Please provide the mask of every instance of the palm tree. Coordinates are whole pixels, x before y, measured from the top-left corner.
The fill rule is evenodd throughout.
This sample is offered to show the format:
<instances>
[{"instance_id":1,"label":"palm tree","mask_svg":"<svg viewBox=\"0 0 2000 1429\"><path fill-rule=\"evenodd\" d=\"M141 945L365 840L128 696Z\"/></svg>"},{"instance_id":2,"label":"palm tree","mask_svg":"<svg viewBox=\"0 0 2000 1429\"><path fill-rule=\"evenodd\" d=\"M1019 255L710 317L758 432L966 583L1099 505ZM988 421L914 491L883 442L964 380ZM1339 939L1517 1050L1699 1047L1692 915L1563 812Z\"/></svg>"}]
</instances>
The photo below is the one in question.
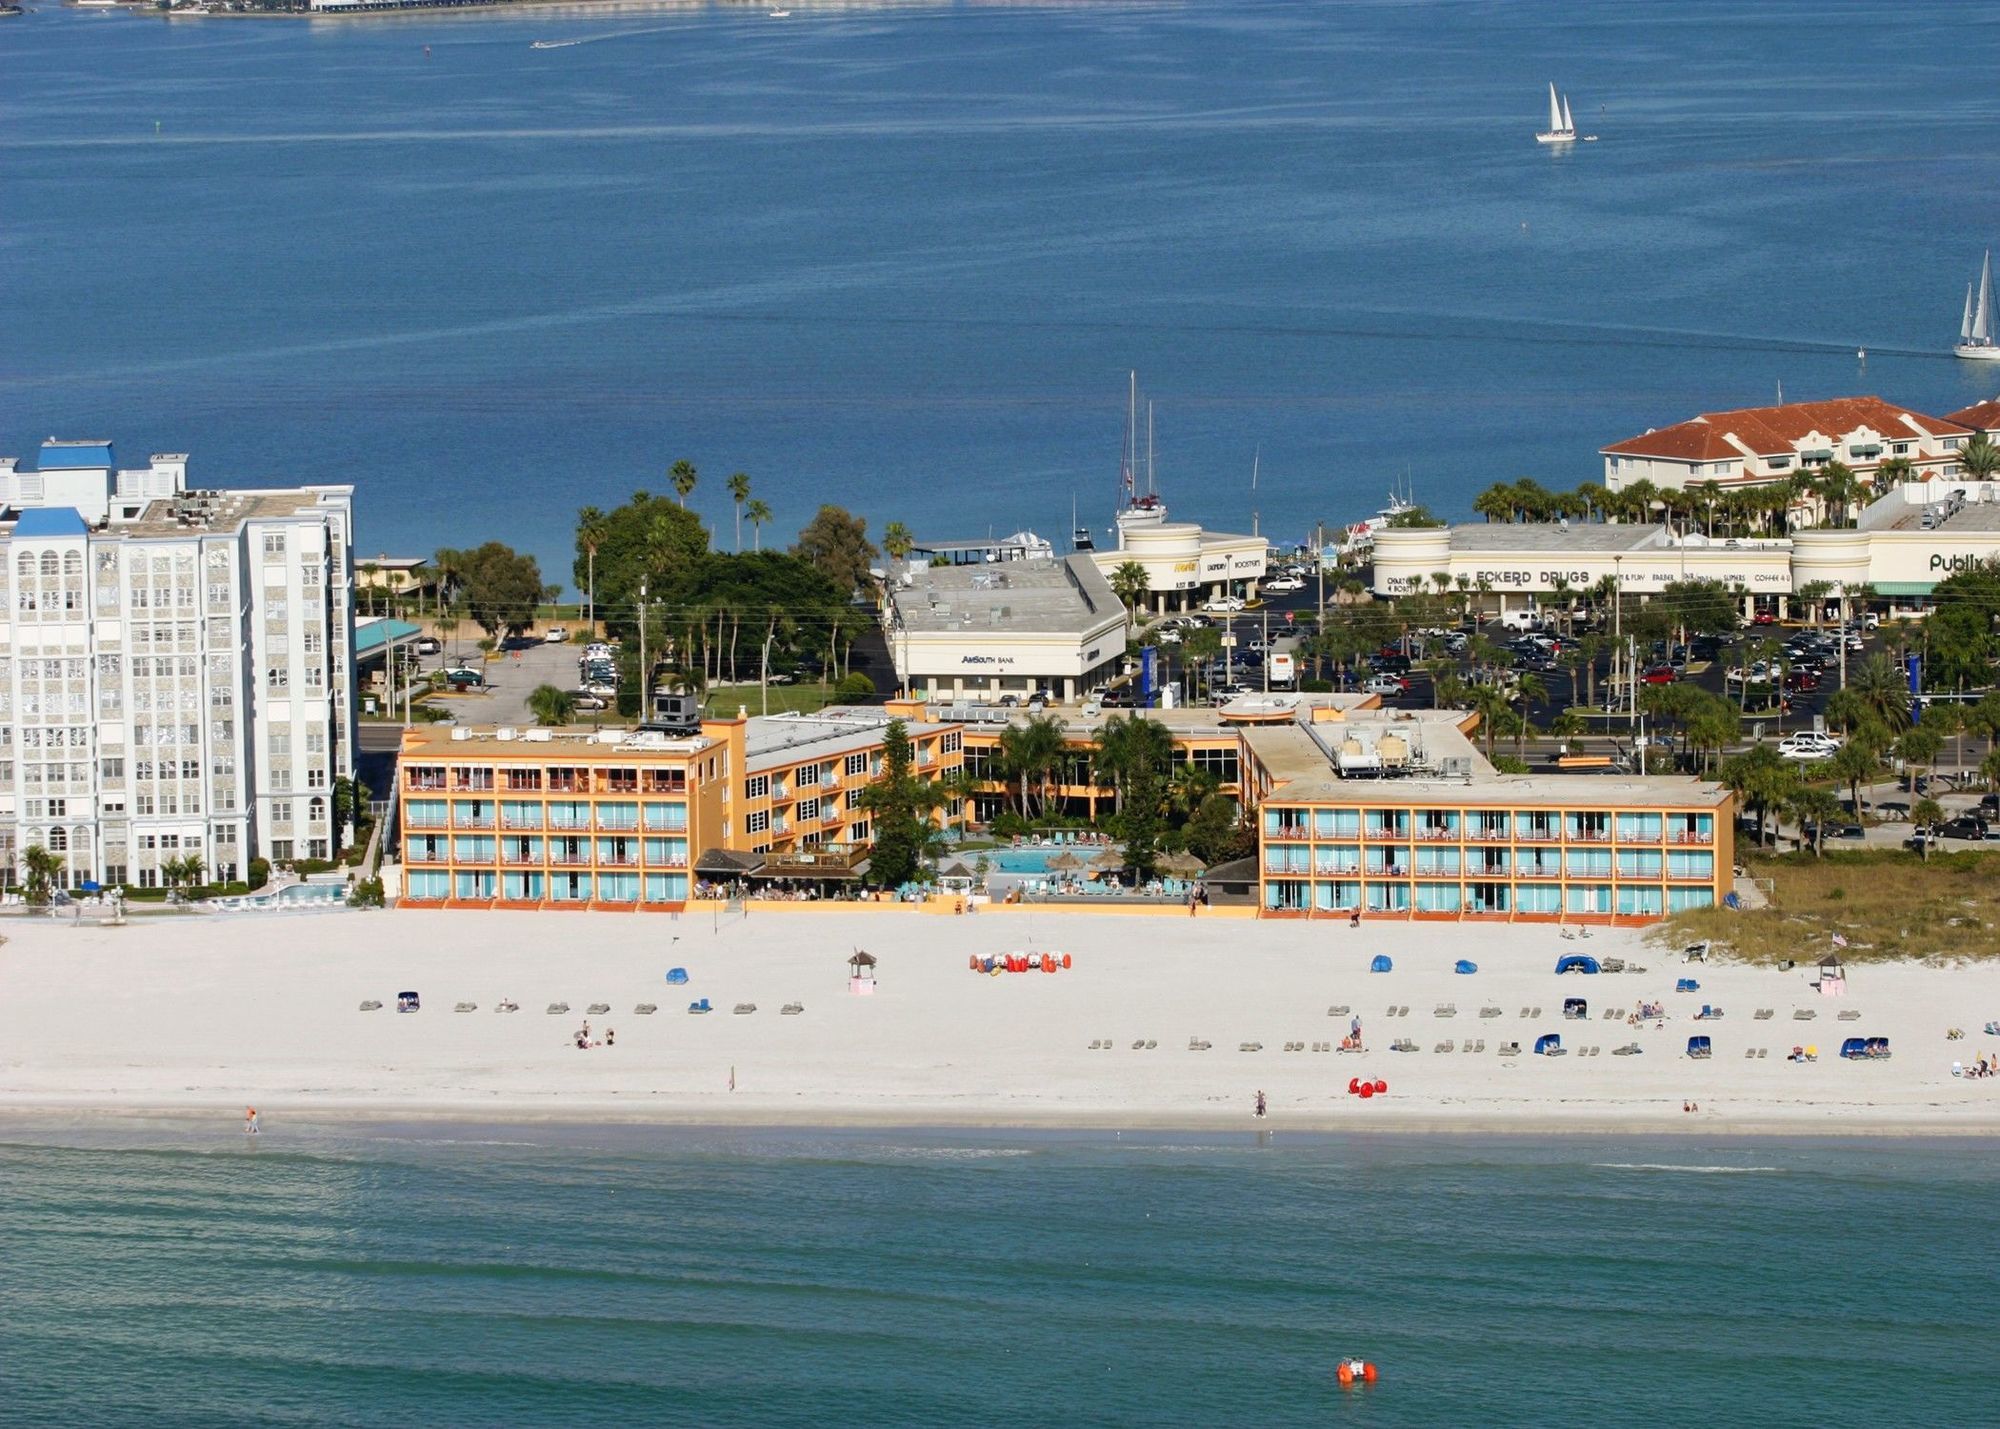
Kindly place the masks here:
<instances>
[{"instance_id":1,"label":"palm tree","mask_svg":"<svg viewBox=\"0 0 2000 1429\"><path fill-rule=\"evenodd\" d=\"M751 480L747 473L737 471L727 478L726 486L735 508L735 548L739 553L741 549L741 533L744 504L748 498L751 487Z\"/></svg>"},{"instance_id":2,"label":"palm tree","mask_svg":"<svg viewBox=\"0 0 2000 1429\"><path fill-rule=\"evenodd\" d=\"M592 504L580 509L578 516L577 539L586 554L587 570L588 625L594 636L596 629L596 617L594 567L597 554L608 534L608 525L604 513Z\"/></svg>"},{"instance_id":3,"label":"palm tree","mask_svg":"<svg viewBox=\"0 0 2000 1429\"><path fill-rule=\"evenodd\" d=\"M438 548L433 554L432 565L436 575L436 601L440 608L455 596L465 564L463 553L453 548Z\"/></svg>"},{"instance_id":4,"label":"palm tree","mask_svg":"<svg viewBox=\"0 0 2000 1429\"><path fill-rule=\"evenodd\" d=\"M1116 567L1111 574L1109 583L1114 592L1128 610L1128 619L1136 621L1136 604L1148 591L1150 583L1145 567L1136 561L1125 561Z\"/></svg>"},{"instance_id":5,"label":"palm tree","mask_svg":"<svg viewBox=\"0 0 2000 1429\"><path fill-rule=\"evenodd\" d=\"M1896 742L1896 752L1904 760L1908 791L1915 794L1919 769L1931 766L1942 749L1944 737L1929 723L1910 725Z\"/></svg>"},{"instance_id":6,"label":"palm tree","mask_svg":"<svg viewBox=\"0 0 2000 1429\"><path fill-rule=\"evenodd\" d=\"M752 499L746 504L743 514L753 527L753 549L761 551L761 527L772 519L772 510L762 499Z\"/></svg>"},{"instance_id":7,"label":"palm tree","mask_svg":"<svg viewBox=\"0 0 2000 1429\"><path fill-rule=\"evenodd\" d=\"M1891 456L1880 461L1875 471L1875 485L1878 490L1907 483L1914 478L1914 465L1908 457Z\"/></svg>"},{"instance_id":8,"label":"palm tree","mask_svg":"<svg viewBox=\"0 0 2000 1429\"><path fill-rule=\"evenodd\" d=\"M1910 723L1910 698L1905 674L1884 655L1876 655L1852 673L1847 689L1852 692L1871 720L1894 735Z\"/></svg>"},{"instance_id":9,"label":"palm tree","mask_svg":"<svg viewBox=\"0 0 2000 1429\"><path fill-rule=\"evenodd\" d=\"M65 861L40 844L30 844L24 852L24 893L29 904L41 907L49 902L58 883L65 871Z\"/></svg>"},{"instance_id":10,"label":"palm tree","mask_svg":"<svg viewBox=\"0 0 2000 1429\"><path fill-rule=\"evenodd\" d=\"M1813 826L1811 845L1816 857L1821 855L1825 826L1842 812L1838 798L1827 790L1817 786L1801 783L1792 793L1789 802L1789 811L1802 830L1808 823Z\"/></svg>"},{"instance_id":11,"label":"palm tree","mask_svg":"<svg viewBox=\"0 0 2000 1429\"><path fill-rule=\"evenodd\" d=\"M535 688L529 696L528 705L538 724L546 726L558 726L570 723L575 716L575 702L569 693L552 684L544 683Z\"/></svg>"},{"instance_id":12,"label":"palm tree","mask_svg":"<svg viewBox=\"0 0 2000 1429\"><path fill-rule=\"evenodd\" d=\"M884 528L882 540L883 549L893 560L902 561L914 547L914 538L908 527L902 521L891 521Z\"/></svg>"},{"instance_id":13,"label":"palm tree","mask_svg":"<svg viewBox=\"0 0 2000 1429\"><path fill-rule=\"evenodd\" d=\"M433 620L450 650L463 623L462 606L454 600L441 606ZM451 659L456 660L456 655L452 654Z\"/></svg>"},{"instance_id":14,"label":"palm tree","mask_svg":"<svg viewBox=\"0 0 2000 1429\"><path fill-rule=\"evenodd\" d=\"M1136 775L1149 768L1162 772L1174 758L1172 736L1163 724L1136 715L1107 721L1096 737L1093 750L1093 767L1098 778L1111 784L1114 790L1114 808L1122 813L1127 789Z\"/></svg>"},{"instance_id":15,"label":"palm tree","mask_svg":"<svg viewBox=\"0 0 2000 1429\"><path fill-rule=\"evenodd\" d=\"M1064 726L1060 720L1047 715L1031 715L1023 723L1010 725L1002 732L999 748L1000 762L1006 777L1018 782L1020 814L1025 818L1030 816L1030 790L1034 791L1036 817L1047 811L1049 777L1061 766L1065 751Z\"/></svg>"},{"instance_id":16,"label":"palm tree","mask_svg":"<svg viewBox=\"0 0 2000 1429\"><path fill-rule=\"evenodd\" d=\"M1978 774L1989 791L2000 791L2000 748L1994 748L1984 757L1978 767Z\"/></svg>"},{"instance_id":17,"label":"palm tree","mask_svg":"<svg viewBox=\"0 0 2000 1429\"><path fill-rule=\"evenodd\" d=\"M668 473L669 481L676 494L681 506L685 509L688 499L696 488L698 481L697 469L693 463L685 459L681 459L674 462Z\"/></svg>"},{"instance_id":18,"label":"palm tree","mask_svg":"<svg viewBox=\"0 0 2000 1429\"><path fill-rule=\"evenodd\" d=\"M1875 741L1866 737L1866 730L1853 734L1828 762L1828 772L1849 789L1852 811L1857 819L1862 812L1860 789L1862 782L1873 778L1877 769L1879 756Z\"/></svg>"},{"instance_id":19,"label":"palm tree","mask_svg":"<svg viewBox=\"0 0 2000 1429\"><path fill-rule=\"evenodd\" d=\"M1769 744L1757 743L1741 754L1724 761L1720 773L1722 783L1736 793L1744 807L1757 814L1757 840L1760 845L1765 842L1765 823L1768 812L1784 793L1786 779L1790 772L1781 758Z\"/></svg>"},{"instance_id":20,"label":"palm tree","mask_svg":"<svg viewBox=\"0 0 2000 1429\"><path fill-rule=\"evenodd\" d=\"M378 589L376 580L381 570L380 566L373 562L362 562L357 569L363 580L359 591L365 602L365 613L373 614Z\"/></svg>"},{"instance_id":21,"label":"palm tree","mask_svg":"<svg viewBox=\"0 0 2000 1429\"><path fill-rule=\"evenodd\" d=\"M1925 797L1913 802L1910 813L1912 825L1920 832L1929 832L1945 821L1946 812L1940 803L1933 798ZM1925 837L1920 844L1920 857L1927 862L1933 838Z\"/></svg>"},{"instance_id":22,"label":"palm tree","mask_svg":"<svg viewBox=\"0 0 2000 1429\"><path fill-rule=\"evenodd\" d=\"M1986 433L1980 432L1969 438L1958 454L1960 465L1967 475L1979 480L1990 479L1996 471L2000 471L2000 445L1996 445Z\"/></svg>"},{"instance_id":23,"label":"palm tree","mask_svg":"<svg viewBox=\"0 0 2000 1429\"><path fill-rule=\"evenodd\" d=\"M181 858L183 882L191 888L200 884L205 868L205 858L198 852L189 852Z\"/></svg>"}]
</instances>

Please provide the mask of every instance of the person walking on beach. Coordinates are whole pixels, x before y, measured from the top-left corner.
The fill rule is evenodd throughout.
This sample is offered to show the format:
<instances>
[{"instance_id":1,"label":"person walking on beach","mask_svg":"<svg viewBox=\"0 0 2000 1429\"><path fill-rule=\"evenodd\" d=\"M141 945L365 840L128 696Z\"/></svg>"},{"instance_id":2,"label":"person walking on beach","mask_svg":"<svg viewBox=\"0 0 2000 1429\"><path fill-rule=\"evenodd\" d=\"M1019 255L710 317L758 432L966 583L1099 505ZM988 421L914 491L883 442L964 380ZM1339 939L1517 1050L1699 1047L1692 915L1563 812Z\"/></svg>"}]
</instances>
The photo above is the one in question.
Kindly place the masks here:
<instances>
[{"instance_id":1,"label":"person walking on beach","mask_svg":"<svg viewBox=\"0 0 2000 1429\"><path fill-rule=\"evenodd\" d=\"M244 1131L246 1135L257 1135L261 1133L258 1122L258 1113L254 1107L247 1107Z\"/></svg>"},{"instance_id":2,"label":"person walking on beach","mask_svg":"<svg viewBox=\"0 0 2000 1429\"><path fill-rule=\"evenodd\" d=\"M1255 1117L1261 1119L1265 1117L1267 1112L1266 1094L1260 1089L1255 1092L1254 1113Z\"/></svg>"}]
</instances>

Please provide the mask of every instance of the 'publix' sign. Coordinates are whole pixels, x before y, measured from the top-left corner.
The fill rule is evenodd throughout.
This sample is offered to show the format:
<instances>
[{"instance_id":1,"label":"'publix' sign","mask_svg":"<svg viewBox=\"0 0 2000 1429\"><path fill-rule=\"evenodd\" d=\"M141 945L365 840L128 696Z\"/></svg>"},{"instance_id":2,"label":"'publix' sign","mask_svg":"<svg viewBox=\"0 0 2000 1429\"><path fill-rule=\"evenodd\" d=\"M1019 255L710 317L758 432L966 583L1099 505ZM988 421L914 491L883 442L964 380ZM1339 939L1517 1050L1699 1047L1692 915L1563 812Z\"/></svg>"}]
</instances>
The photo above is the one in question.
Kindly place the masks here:
<instances>
[{"instance_id":1,"label":"'publix' sign","mask_svg":"<svg viewBox=\"0 0 2000 1429\"><path fill-rule=\"evenodd\" d=\"M1982 563L1981 558L1966 554L1949 555L1933 554L1929 559L1929 571L1955 573L1968 571L1978 568Z\"/></svg>"}]
</instances>

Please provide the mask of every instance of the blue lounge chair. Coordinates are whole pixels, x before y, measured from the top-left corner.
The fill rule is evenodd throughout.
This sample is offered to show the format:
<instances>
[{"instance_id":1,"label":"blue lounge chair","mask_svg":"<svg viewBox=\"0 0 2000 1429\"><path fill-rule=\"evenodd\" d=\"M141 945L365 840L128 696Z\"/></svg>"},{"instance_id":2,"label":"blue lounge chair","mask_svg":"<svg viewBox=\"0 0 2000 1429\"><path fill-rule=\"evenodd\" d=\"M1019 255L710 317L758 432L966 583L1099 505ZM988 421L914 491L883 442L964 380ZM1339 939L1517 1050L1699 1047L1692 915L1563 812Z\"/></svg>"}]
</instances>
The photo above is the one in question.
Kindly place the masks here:
<instances>
[{"instance_id":1,"label":"blue lounge chair","mask_svg":"<svg viewBox=\"0 0 2000 1429\"><path fill-rule=\"evenodd\" d=\"M1687 1050L1688 1057L1698 1059L1710 1058L1712 1054L1712 1046L1710 1037L1704 1036L1692 1036L1688 1039Z\"/></svg>"},{"instance_id":2,"label":"blue lounge chair","mask_svg":"<svg viewBox=\"0 0 2000 1429\"><path fill-rule=\"evenodd\" d=\"M1699 990L1699 983L1696 979L1688 978L1679 978L1676 984L1676 993L1683 993L1695 992Z\"/></svg>"},{"instance_id":3,"label":"blue lounge chair","mask_svg":"<svg viewBox=\"0 0 2000 1429\"><path fill-rule=\"evenodd\" d=\"M707 997L705 997L689 1004L688 1010L689 1014L706 1014L713 1010Z\"/></svg>"}]
</instances>

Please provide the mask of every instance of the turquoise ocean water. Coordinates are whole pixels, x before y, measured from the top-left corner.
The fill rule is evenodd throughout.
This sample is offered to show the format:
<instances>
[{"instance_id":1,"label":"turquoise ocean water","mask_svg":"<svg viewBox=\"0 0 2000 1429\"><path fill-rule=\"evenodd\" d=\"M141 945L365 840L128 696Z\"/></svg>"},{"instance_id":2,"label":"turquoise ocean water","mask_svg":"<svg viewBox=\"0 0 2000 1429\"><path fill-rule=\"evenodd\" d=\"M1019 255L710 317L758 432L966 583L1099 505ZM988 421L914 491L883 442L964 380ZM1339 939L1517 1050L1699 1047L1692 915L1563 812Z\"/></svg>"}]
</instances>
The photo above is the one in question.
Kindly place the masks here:
<instances>
[{"instance_id":1,"label":"turquoise ocean water","mask_svg":"<svg viewBox=\"0 0 2000 1429\"><path fill-rule=\"evenodd\" d=\"M726 473L749 471L784 540L829 497L933 535L1066 531L1073 497L1091 525L1109 520L1129 367L1158 399L1159 477L1175 514L1285 537L1376 509L1393 479L1456 514L1490 480L1527 474L1561 486L1601 475L1598 446L1704 409L1872 390L1938 413L1993 395L2000 376L1945 356L1981 252L2000 236L1999 12L1960 0L1718 0L1583 6L1522 0L1137 0L1133 3L837 5L770 20L765 5L421 16L376 22L172 21L41 7L0 32L0 451L25 452L49 433L118 437L127 451L192 450L197 480L358 482L362 550L410 553L497 537L526 545L566 580L573 509L618 500L685 454L706 473L695 502L730 542ZM1531 142L1554 80L1601 142L1558 153Z\"/></svg>"},{"instance_id":2,"label":"turquoise ocean water","mask_svg":"<svg viewBox=\"0 0 2000 1429\"><path fill-rule=\"evenodd\" d=\"M2000 1372L1984 1347L1995 1292L1991 1147L1921 1142L1807 1143L1686 1138L1533 1140L675 1131L622 1128L298 1128L277 1120L259 1141L187 1125L7 1131L0 1160L0 1421L13 1424L1205 1424L1746 1423L1975 1425L2000 1416ZM1378 1361L1385 1378L1366 1393L1335 1389L1330 1367L1344 1353Z\"/></svg>"}]
</instances>

